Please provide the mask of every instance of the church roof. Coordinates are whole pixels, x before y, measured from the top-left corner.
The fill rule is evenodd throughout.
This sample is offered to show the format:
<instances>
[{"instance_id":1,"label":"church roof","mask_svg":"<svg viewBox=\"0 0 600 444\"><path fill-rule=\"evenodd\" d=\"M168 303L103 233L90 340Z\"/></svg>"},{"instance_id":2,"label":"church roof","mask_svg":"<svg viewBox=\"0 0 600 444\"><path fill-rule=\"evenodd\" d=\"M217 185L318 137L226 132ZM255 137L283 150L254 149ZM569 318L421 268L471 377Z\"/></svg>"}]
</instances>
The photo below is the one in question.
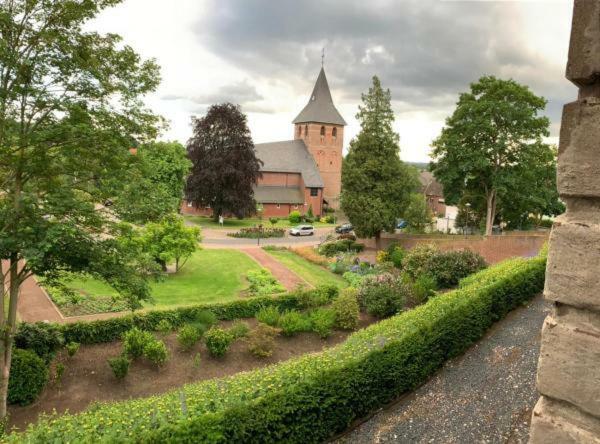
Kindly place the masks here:
<instances>
[{"instance_id":1,"label":"church roof","mask_svg":"<svg viewBox=\"0 0 600 444\"><path fill-rule=\"evenodd\" d=\"M304 204L304 193L299 188L295 188L278 186L259 186L254 187L254 197L257 202L264 203L276 203L299 204Z\"/></svg>"},{"instance_id":2,"label":"church roof","mask_svg":"<svg viewBox=\"0 0 600 444\"><path fill-rule=\"evenodd\" d=\"M334 105L325 73L322 67L319 74L312 93L308 103L300 113L293 121L294 124L311 122L341 125L346 125L345 121Z\"/></svg>"},{"instance_id":3,"label":"church roof","mask_svg":"<svg viewBox=\"0 0 600 444\"><path fill-rule=\"evenodd\" d=\"M276 172L299 173L301 174L306 187L323 188L324 184L314 159L308 150L303 140L294 140L257 144L255 145L256 157L263 161L263 165L260 169L264 172Z\"/></svg>"}]
</instances>

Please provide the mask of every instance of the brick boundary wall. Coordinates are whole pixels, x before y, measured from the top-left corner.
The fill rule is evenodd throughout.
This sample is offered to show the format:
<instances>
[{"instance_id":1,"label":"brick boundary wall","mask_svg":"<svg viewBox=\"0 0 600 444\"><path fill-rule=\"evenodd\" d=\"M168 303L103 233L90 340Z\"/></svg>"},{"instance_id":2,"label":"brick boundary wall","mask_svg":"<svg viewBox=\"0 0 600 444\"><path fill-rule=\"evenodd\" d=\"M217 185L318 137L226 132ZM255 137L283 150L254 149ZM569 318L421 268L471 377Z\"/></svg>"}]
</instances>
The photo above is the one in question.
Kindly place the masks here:
<instances>
[{"instance_id":1,"label":"brick boundary wall","mask_svg":"<svg viewBox=\"0 0 600 444\"><path fill-rule=\"evenodd\" d=\"M487 236L478 236L442 235L438 236L424 235L408 235L403 234L382 236L381 243L381 248L385 248L395 242L408 250L419 244L434 244L441 250L445 251L467 249L474 251L482 255L490 265L515 256L530 257L537 255L543 245L548 239L548 232L540 232L533 234L518 234ZM360 242L365 244L368 249L375 249L375 239L361 239Z\"/></svg>"}]
</instances>

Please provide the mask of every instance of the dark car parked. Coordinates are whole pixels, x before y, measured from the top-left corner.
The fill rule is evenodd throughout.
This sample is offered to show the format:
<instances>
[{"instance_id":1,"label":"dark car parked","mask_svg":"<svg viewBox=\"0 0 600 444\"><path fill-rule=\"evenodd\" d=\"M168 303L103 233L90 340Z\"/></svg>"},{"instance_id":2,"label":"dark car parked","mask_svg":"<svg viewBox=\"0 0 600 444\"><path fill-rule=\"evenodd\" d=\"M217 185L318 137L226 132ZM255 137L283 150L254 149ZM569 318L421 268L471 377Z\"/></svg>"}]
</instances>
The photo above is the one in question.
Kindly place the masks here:
<instances>
[{"instance_id":1,"label":"dark car parked","mask_svg":"<svg viewBox=\"0 0 600 444\"><path fill-rule=\"evenodd\" d=\"M352 224L348 223L347 224L343 224L338 226L335 228L335 232L339 234L345 234L350 233L353 231L353 227Z\"/></svg>"}]
</instances>

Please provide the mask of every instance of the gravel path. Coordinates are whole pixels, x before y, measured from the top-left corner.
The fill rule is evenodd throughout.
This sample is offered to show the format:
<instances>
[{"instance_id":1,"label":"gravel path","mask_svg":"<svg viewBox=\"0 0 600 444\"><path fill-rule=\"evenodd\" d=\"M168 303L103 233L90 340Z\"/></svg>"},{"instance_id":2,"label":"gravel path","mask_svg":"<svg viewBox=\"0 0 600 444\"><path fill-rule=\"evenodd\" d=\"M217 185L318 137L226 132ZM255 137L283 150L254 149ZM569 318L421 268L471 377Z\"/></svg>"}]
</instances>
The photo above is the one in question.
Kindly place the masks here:
<instances>
[{"instance_id":1,"label":"gravel path","mask_svg":"<svg viewBox=\"0 0 600 444\"><path fill-rule=\"evenodd\" d=\"M535 384L541 327L550 307L539 295L526 307L518 308L494 326L482 340L463 355L450 361L426 384L339 439L339 443L527 443L529 424L532 409L538 397Z\"/></svg>"}]
</instances>

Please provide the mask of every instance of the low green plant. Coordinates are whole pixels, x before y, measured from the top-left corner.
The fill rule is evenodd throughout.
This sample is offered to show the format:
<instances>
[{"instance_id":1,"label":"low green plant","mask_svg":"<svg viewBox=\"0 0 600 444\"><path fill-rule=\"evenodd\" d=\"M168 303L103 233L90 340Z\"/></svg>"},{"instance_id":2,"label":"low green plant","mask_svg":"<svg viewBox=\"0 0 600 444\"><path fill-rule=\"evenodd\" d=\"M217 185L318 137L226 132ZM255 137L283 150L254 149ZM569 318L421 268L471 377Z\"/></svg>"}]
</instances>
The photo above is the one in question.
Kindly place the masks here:
<instances>
[{"instance_id":1,"label":"low green plant","mask_svg":"<svg viewBox=\"0 0 600 444\"><path fill-rule=\"evenodd\" d=\"M130 358L136 358L143 355L146 345L155 341L154 336L149 332L141 330L135 327L123 334L123 352Z\"/></svg>"},{"instance_id":2,"label":"low green plant","mask_svg":"<svg viewBox=\"0 0 600 444\"><path fill-rule=\"evenodd\" d=\"M319 286L315 289L309 290L303 288L299 288L294 291L294 295L297 296L299 308L305 309L316 308L328 304L337 297L339 290L337 286L324 284Z\"/></svg>"},{"instance_id":3,"label":"low green plant","mask_svg":"<svg viewBox=\"0 0 600 444\"><path fill-rule=\"evenodd\" d=\"M15 404L23 406L27 405L34 401L39 395L48 381L49 375L48 368L44 360L31 350L26 350L15 348L12 354L11 368L8 387L8 396L7 400L9 404Z\"/></svg>"},{"instance_id":4,"label":"low green plant","mask_svg":"<svg viewBox=\"0 0 600 444\"><path fill-rule=\"evenodd\" d=\"M248 291L250 294L255 296L268 295L285 292L285 287L283 287L267 269L261 268L263 269L249 271L246 276L246 278L250 284Z\"/></svg>"},{"instance_id":5,"label":"low green plant","mask_svg":"<svg viewBox=\"0 0 600 444\"><path fill-rule=\"evenodd\" d=\"M173 329L173 325L166 319L162 319L158 324L156 328L157 331L163 334L167 334L171 332Z\"/></svg>"},{"instance_id":6,"label":"low green plant","mask_svg":"<svg viewBox=\"0 0 600 444\"><path fill-rule=\"evenodd\" d=\"M180 328L177 335L177 340L182 350L187 351L191 350L194 346L200 339L202 335L202 333L196 326L188 324Z\"/></svg>"},{"instance_id":7,"label":"low green plant","mask_svg":"<svg viewBox=\"0 0 600 444\"><path fill-rule=\"evenodd\" d=\"M76 342L70 342L66 344L66 349L69 357L72 357L76 354L80 347L80 343Z\"/></svg>"},{"instance_id":8,"label":"low green plant","mask_svg":"<svg viewBox=\"0 0 600 444\"><path fill-rule=\"evenodd\" d=\"M434 295L437 288L437 284L436 280L431 275L423 274L418 277L412 284L412 291L411 293L413 305L418 305L427 302L428 299Z\"/></svg>"},{"instance_id":9,"label":"low green plant","mask_svg":"<svg viewBox=\"0 0 600 444\"><path fill-rule=\"evenodd\" d=\"M388 251L390 261L395 265L393 266L400 269L402 268L402 264L407 252L404 248L398 245L393 245Z\"/></svg>"},{"instance_id":10,"label":"low green plant","mask_svg":"<svg viewBox=\"0 0 600 444\"><path fill-rule=\"evenodd\" d=\"M200 368L202 359L201 360L201 355L198 351L194 356L193 361L193 367L197 369Z\"/></svg>"},{"instance_id":11,"label":"low green plant","mask_svg":"<svg viewBox=\"0 0 600 444\"><path fill-rule=\"evenodd\" d=\"M115 376L119 380L123 379L128 373L130 362L126 355L121 355L116 357L107 359L107 361Z\"/></svg>"},{"instance_id":12,"label":"low green plant","mask_svg":"<svg viewBox=\"0 0 600 444\"><path fill-rule=\"evenodd\" d=\"M368 314L381 318L389 317L400 312L404 307L405 302L411 295L409 286L396 277L390 274L384 274L382 275L370 277L361 284L358 294L359 302L361 306Z\"/></svg>"},{"instance_id":13,"label":"low green plant","mask_svg":"<svg viewBox=\"0 0 600 444\"><path fill-rule=\"evenodd\" d=\"M231 332L219 327L213 327L205 333L204 338L206 346L210 354L215 357L220 357L224 355L227 351L234 340L235 339Z\"/></svg>"},{"instance_id":14,"label":"low green plant","mask_svg":"<svg viewBox=\"0 0 600 444\"><path fill-rule=\"evenodd\" d=\"M299 211L293 211L289 213L288 217L288 221L292 224L297 224L301 222L301 215Z\"/></svg>"},{"instance_id":15,"label":"low green plant","mask_svg":"<svg viewBox=\"0 0 600 444\"><path fill-rule=\"evenodd\" d=\"M59 385L60 385L64 372L66 368L64 364L61 362L57 362L55 368L55 382Z\"/></svg>"},{"instance_id":16,"label":"low green plant","mask_svg":"<svg viewBox=\"0 0 600 444\"><path fill-rule=\"evenodd\" d=\"M358 301L358 290L354 288L343 289L337 299L335 299L331 305L331 309L335 316L335 327L345 330L355 330L358 326L360 315L360 309Z\"/></svg>"},{"instance_id":17,"label":"low green plant","mask_svg":"<svg viewBox=\"0 0 600 444\"><path fill-rule=\"evenodd\" d=\"M260 322L268 325L274 327L278 327L279 321L281 314L278 308L273 306L268 306L270 307L265 307L258 311L256 315L256 319Z\"/></svg>"},{"instance_id":18,"label":"low green plant","mask_svg":"<svg viewBox=\"0 0 600 444\"><path fill-rule=\"evenodd\" d=\"M309 318L305 315L299 312L294 310L290 310L285 312L280 316L278 326L282 331L285 336L292 336L300 332L305 332L311 330L311 323Z\"/></svg>"},{"instance_id":19,"label":"low green plant","mask_svg":"<svg viewBox=\"0 0 600 444\"><path fill-rule=\"evenodd\" d=\"M256 328L250 331L246 339L248 345L248 349L250 353L259 358L263 358L271 356L275 347L275 340L282 330L262 323L259 323Z\"/></svg>"},{"instance_id":20,"label":"low green plant","mask_svg":"<svg viewBox=\"0 0 600 444\"><path fill-rule=\"evenodd\" d=\"M318 250L320 254L329 257L335 256L338 253L350 252L357 253L363 251L364 247L364 244L359 243L351 239L343 239L335 241L327 242L320 245Z\"/></svg>"},{"instance_id":21,"label":"low green plant","mask_svg":"<svg viewBox=\"0 0 600 444\"><path fill-rule=\"evenodd\" d=\"M236 320L232 325L229 330L229 332L233 335L234 339L238 339L241 338L246 337L250 330L250 329L249 325L245 322L240 320Z\"/></svg>"},{"instance_id":22,"label":"low green plant","mask_svg":"<svg viewBox=\"0 0 600 444\"><path fill-rule=\"evenodd\" d=\"M311 312L309 315L310 322L312 331L316 333L319 337L323 339L328 338L331 334L336 321L336 314L332 309L328 308L320 308Z\"/></svg>"},{"instance_id":23,"label":"low green plant","mask_svg":"<svg viewBox=\"0 0 600 444\"><path fill-rule=\"evenodd\" d=\"M269 220L272 225L273 226L274 226L278 223L279 219L278 217L270 217Z\"/></svg>"},{"instance_id":24,"label":"low green plant","mask_svg":"<svg viewBox=\"0 0 600 444\"><path fill-rule=\"evenodd\" d=\"M14 337L14 343L17 348L33 351L47 363L49 363L55 355L58 350L63 347L65 340L60 328L57 324L53 324L41 322L35 323L19 323L17 331Z\"/></svg>"},{"instance_id":25,"label":"low green plant","mask_svg":"<svg viewBox=\"0 0 600 444\"><path fill-rule=\"evenodd\" d=\"M143 356L151 362L158 366L163 366L167 361L169 356L167 348L164 342L160 340L155 340L148 342L144 347Z\"/></svg>"}]
</instances>

